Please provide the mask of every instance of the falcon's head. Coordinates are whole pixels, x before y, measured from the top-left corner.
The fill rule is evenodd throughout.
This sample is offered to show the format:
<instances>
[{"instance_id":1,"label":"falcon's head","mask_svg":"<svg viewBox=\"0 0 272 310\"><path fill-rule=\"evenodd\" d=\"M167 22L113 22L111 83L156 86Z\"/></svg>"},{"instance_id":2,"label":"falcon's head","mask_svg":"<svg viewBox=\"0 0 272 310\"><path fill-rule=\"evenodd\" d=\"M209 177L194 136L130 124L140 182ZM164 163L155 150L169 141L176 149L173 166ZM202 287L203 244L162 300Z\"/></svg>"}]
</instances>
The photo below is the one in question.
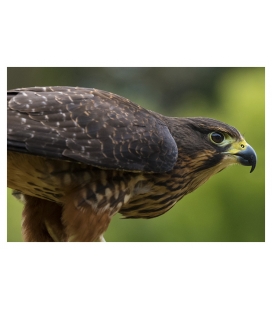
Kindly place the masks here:
<instances>
[{"instance_id":1,"label":"falcon's head","mask_svg":"<svg viewBox=\"0 0 272 310\"><path fill-rule=\"evenodd\" d=\"M240 164L246 166L251 166L250 173L255 169L257 158L255 151L245 140L238 130L229 125L213 119L198 117L192 118L171 118L165 119L168 125L169 129L177 144L179 156L178 157L178 164L179 168L187 169L188 174L193 175L193 181L191 185L190 192L205 182L213 175L230 165L235 164Z\"/></svg>"}]
</instances>

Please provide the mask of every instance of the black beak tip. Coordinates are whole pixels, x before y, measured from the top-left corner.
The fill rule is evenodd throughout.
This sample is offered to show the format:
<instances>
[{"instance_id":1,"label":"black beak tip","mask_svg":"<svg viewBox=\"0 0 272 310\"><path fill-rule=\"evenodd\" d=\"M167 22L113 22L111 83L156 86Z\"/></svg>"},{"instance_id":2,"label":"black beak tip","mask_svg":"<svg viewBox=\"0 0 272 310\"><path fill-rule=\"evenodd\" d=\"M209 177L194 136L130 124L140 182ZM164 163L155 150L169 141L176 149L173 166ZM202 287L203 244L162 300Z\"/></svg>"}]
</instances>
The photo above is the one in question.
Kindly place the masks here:
<instances>
[{"instance_id":1,"label":"black beak tip","mask_svg":"<svg viewBox=\"0 0 272 310\"><path fill-rule=\"evenodd\" d=\"M255 170L256 164L256 159L253 164L252 162L250 173L251 173Z\"/></svg>"}]
</instances>

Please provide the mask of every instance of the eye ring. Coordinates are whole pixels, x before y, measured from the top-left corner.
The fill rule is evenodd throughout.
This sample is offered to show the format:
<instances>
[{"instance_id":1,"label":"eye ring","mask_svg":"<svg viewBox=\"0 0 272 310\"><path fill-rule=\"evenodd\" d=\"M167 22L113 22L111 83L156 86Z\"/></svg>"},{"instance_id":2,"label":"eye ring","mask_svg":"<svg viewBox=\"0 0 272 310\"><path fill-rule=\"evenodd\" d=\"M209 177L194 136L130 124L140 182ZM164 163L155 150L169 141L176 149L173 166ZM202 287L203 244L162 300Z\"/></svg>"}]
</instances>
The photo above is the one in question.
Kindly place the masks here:
<instances>
[{"instance_id":1,"label":"eye ring","mask_svg":"<svg viewBox=\"0 0 272 310\"><path fill-rule=\"evenodd\" d=\"M221 144L224 140L225 138L223 134L219 132L214 132L210 133L210 139L213 143L217 144Z\"/></svg>"}]
</instances>

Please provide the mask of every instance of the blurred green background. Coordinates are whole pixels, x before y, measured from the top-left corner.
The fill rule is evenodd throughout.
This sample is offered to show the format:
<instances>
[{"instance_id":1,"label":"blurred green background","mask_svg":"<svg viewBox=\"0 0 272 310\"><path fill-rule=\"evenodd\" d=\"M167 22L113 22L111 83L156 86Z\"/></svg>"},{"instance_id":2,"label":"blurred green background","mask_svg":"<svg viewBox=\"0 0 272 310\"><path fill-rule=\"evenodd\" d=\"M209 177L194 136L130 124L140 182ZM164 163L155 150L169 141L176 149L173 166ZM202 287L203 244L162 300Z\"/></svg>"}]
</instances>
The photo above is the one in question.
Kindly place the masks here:
<instances>
[{"instance_id":1,"label":"blurred green background","mask_svg":"<svg viewBox=\"0 0 272 310\"><path fill-rule=\"evenodd\" d=\"M109 91L121 95L142 106L169 116L201 116L215 118L236 127L245 137L247 141L256 151L258 158L257 167L251 175L249 167L235 165L212 177L208 182L176 204L170 211L160 217L148 220L136 219L122 219L118 214L114 217L105 235L106 241L225 241L229 242L238 241L245 241L258 242L265 241L265 93L265 68L260 68L7 68L7 81L8 89L32 86L70 86L93 87ZM20 226L21 220L22 204L11 196L11 192L8 188L7 235L7 241L22 241Z\"/></svg>"}]
</instances>

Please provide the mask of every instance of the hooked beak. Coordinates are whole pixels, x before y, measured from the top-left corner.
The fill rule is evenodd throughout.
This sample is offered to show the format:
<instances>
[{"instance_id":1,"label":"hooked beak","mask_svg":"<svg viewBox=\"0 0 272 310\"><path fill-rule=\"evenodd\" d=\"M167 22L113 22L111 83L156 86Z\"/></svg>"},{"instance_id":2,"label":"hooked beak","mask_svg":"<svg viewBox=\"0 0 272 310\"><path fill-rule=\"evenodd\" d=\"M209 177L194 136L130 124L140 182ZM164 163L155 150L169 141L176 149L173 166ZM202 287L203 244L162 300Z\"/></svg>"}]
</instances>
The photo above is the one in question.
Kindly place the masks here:
<instances>
[{"instance_id":1,"label":"hooked beak","mask_svg":"<svg viewBox=\"0 0 272 310\"><path fill-rule=\"evenodd\" d=\"M252 172L253 172L256 166L257 158L256 152L254 150L245 140L233 142L227 152L225 152L225 154L232 157L236 163L243 164L241 165L247 166L251 166L250 174Z\"/></svg>"},{"instance_id":2,"label":"hooked beak","mask_svg":"<svg viewBox=\"0 0 272 310\"><path fill-rule=\"evenodd\" d=\"M245 166L251 166L250 174L252 172L253 172L256 166L257 158L256 152L254 150L250 145L246 144L244 147L244 149L234 154L237 158L239 163Z\"/></svg>"}]
</instances>

